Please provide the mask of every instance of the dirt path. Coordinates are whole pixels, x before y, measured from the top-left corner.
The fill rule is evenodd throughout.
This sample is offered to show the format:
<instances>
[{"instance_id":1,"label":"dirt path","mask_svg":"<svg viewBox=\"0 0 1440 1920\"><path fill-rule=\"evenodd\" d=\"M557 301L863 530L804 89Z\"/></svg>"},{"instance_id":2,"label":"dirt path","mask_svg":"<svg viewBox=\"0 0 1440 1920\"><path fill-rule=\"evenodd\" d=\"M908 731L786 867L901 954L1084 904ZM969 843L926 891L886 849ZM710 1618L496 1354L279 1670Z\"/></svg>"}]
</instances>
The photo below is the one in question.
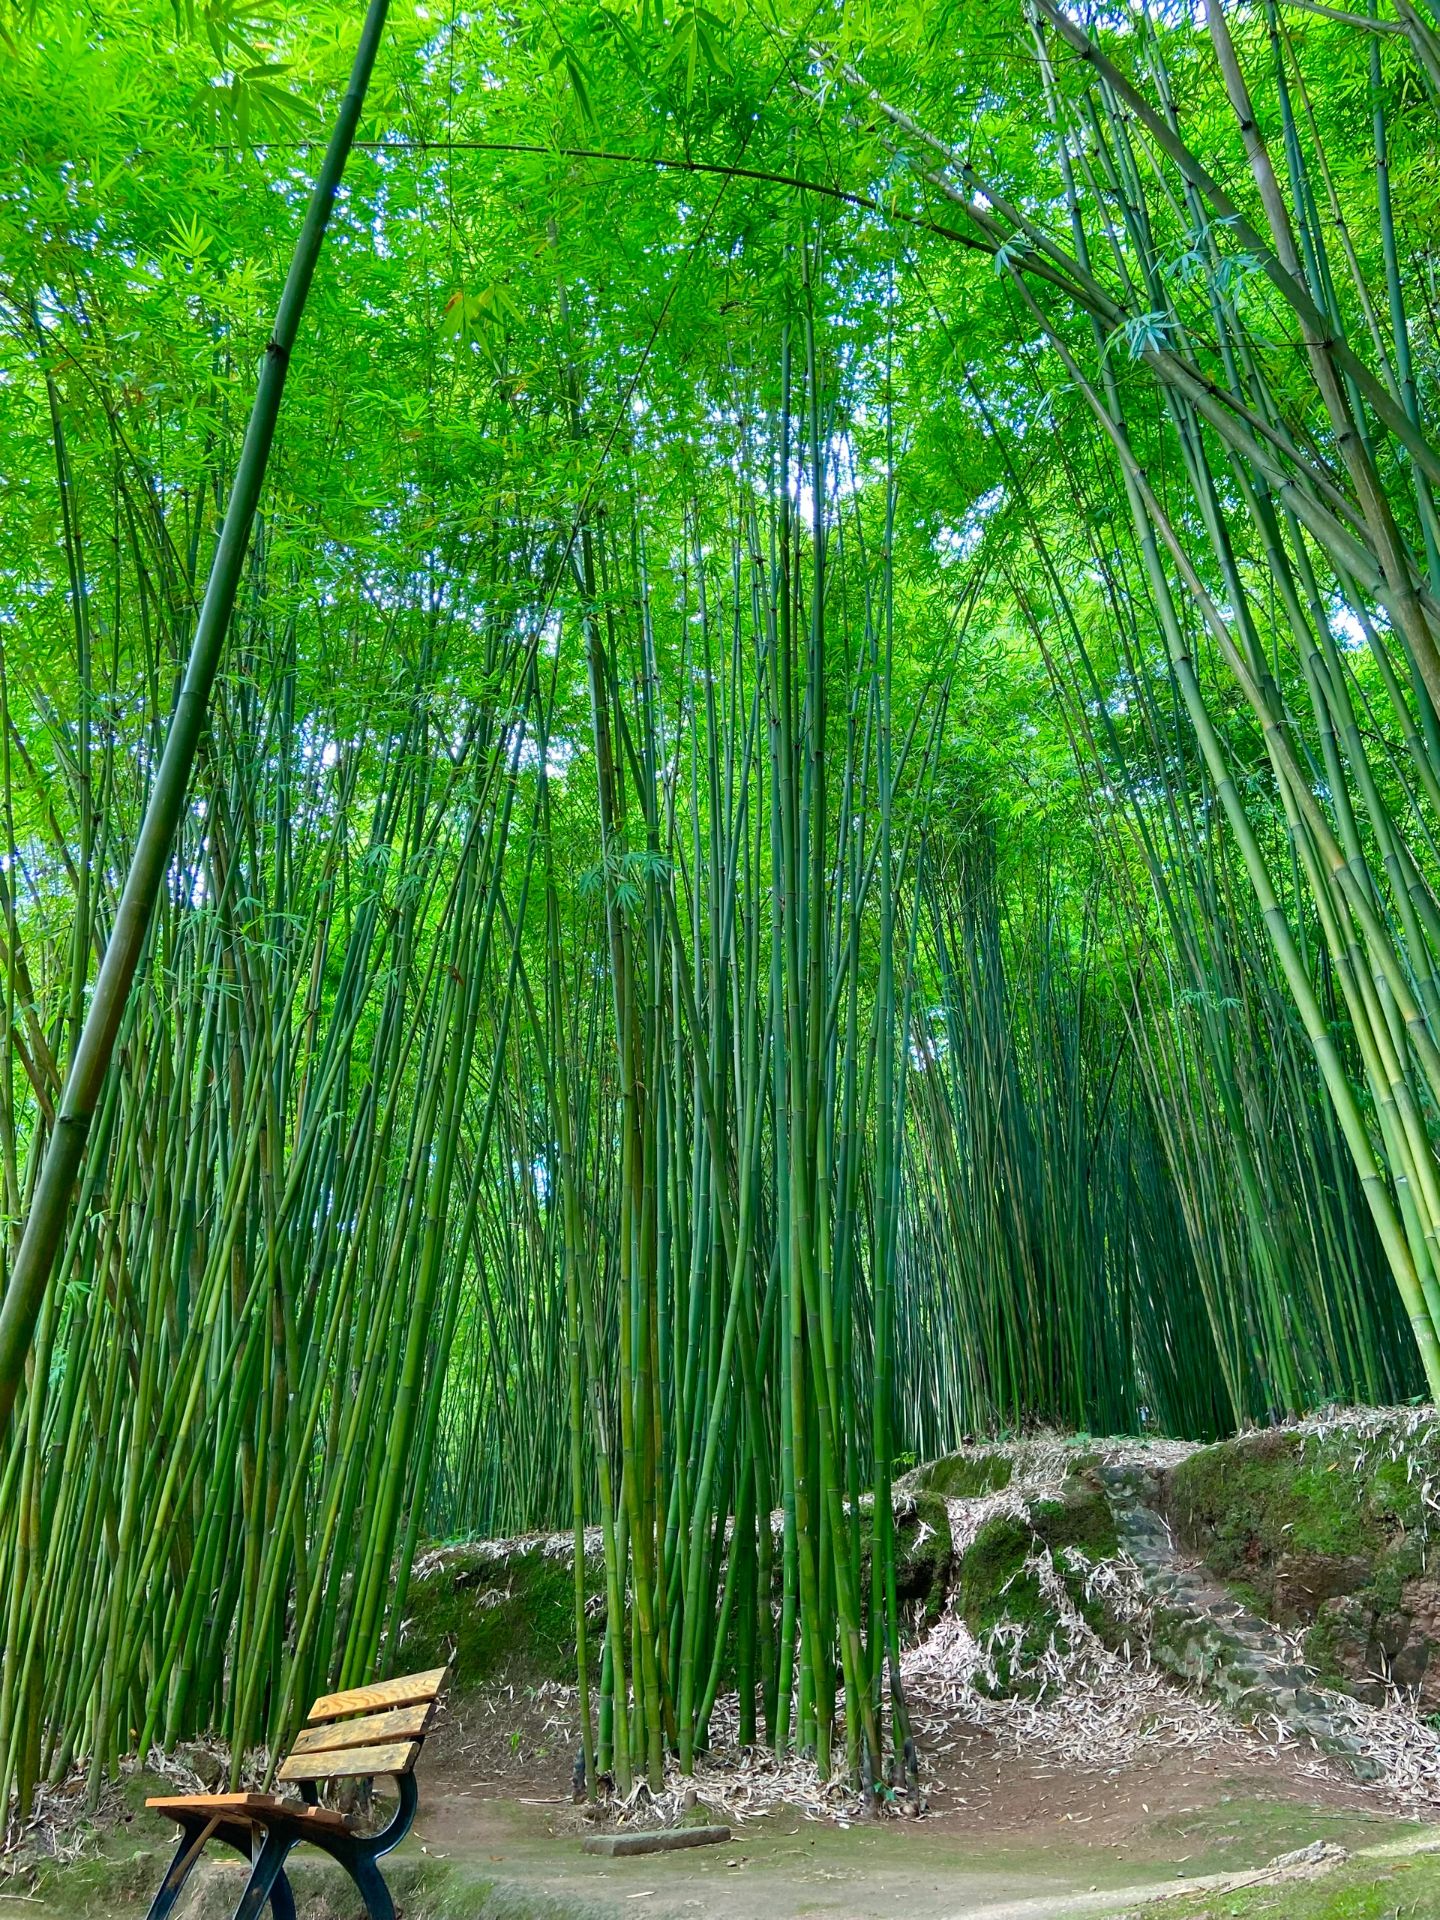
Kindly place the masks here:
<instances>
[{"instance_id":1,"label":"dirt path","mask_svg":"<svg viewBox=\"0 0 1440 1920\"><path fill-rule=\"evenodd\" d=\"M508 1883L543 1911L663 1916L665 1920L884 1920L1046 1920L1115 1913L1149 1889L1180 1891L1215 1875L1254 1870L1279 1853L1324 1839L1354 1850L1420 1831L1390 1814L1374 1796L1332 1775L1313 1775L1293 1756L1260 1752L1201 1758L1173 1751L1119 1774L1088 1776L1005 1753L995 1740L958 1730L927 1819L862 1822L845 1828L780 1809L737 1827L728 1846L624 1859L597 1858L581 1852L583 1826L568 1798L569 1757L563 1727L544 1714L527 1718L518 1700L473 1720L454 1722L437 1742L422 1782L422 1813L412 1845L438 1870Z\"/></svg>"},{"instance_id":2,"label":"dirt path","mask_svg":"<svg viewBox=\"0 0 1440 1920\"><path fill-rule=\"evenodd\" d=\"M1209 1876L1252 1872L1282 1853L1323 1839L1353 1851L1420 1835L1418 1824L1397 1819L1380 1797L1334 1775L1312 1774L1295 1755L1249 1751L1200 1754L1164 1749L1147 1763L1089 1775L1015 1752L991 1735L954 1727L929 1817L837 1825L782 1806L735 1826L729 1844L688 1852L613 1859L583 1853L584 1823L571 1802L568 1730L553 1703L518 1694L463 1704L434 1735L421 1764L421 1814L414 1833L387 1866L402 1920L609 1920L638 1915L684 1920L1087 1920L1132 1912L1143 1894L1201 1887ZM138 1920L173 1848L173 1830L138 1808L110 1837L105 1856L77 1864L47 1898L17 1883L4 1893L37 1919ZM302 1920L357 1920L354 1890L318 1856L301 1854L292 1871ZM246 1868L217 1861L198 1872L175 1920L229 1920Z\"/></svg>"},{"instance_id":3,"label":"dirt path","mask_svg":"<svg viewBox=\"0 0 1440 1920\"><path fill-rule=\"evenodd\" d=\"M687 1920L1087 1920L1133 1912L1145 1895L1201 1888L1216 1875L1252 1874L1277 1856L1322 1840L1354 1852L1422 1835L1379 1790L1359 1785L1332 1761L1169 1714L1164 1695L1150 1690L1140 1704L1159 1711L1159 1738L1107 1749L1116 1764L1086 1766L1003 1725L988 1731L960 1710L931 1712L925 1743L926 1817L837 1822L788 1802L762 1805L776 1784L751 1764L739 1773L712 1756L702 1792L732 1826L732 1841L718 1847L616 1859L585 1854L580 1841L591 1828L571 1800L573 1698L569 1689L550 1683L458 1696L430 1738L420 1764L421 1810L414 1833L386 1867L403 1920L609 1920L638 1915ZM47 1896L22 1882L3 1890L37 1917L139 1920L173 1848L173 1830L141 1809L138 1782L99 1857L76 1863ZM292 1875L303 1920L357 1920L355 1892L334 1868L300 1855ZM229 1920L246 1868L214 1862L197 1874L177 1920Z\"/></svg>"},{"instance_id":4,"label":"dirt path","mask_svg":"<svg viewBox=\"0 0 1440 1920\"><path fill-rule=\"evenodd\" d=\"M789 1920L790 1915L846 1920L1063 1920L1064 1916L1112 1914L1131 1907L1144 1893L1187 1891L1216 1883L1214 1875L1254 1868L1305 1836L1330 1838L1353 1848L1396 1835L1397 1825L1362 1814L1243 1797L1243 1782L1217 1781L1178 1811L1159 1816L1123 1844L1082 1836L1060 1818L1037 1818L1030 1829L966 1831L954 1821L885 1822L849 1830L773 1815L737 1831L728 1845L619 1860L584 1855L563 1806L449 1797L437 1803L421 1843L430 1861L443 1861L461 1874L502 1881L556 1909L595 1915L645 1914L671 1920Z\"/></svg>"}]
</instances>

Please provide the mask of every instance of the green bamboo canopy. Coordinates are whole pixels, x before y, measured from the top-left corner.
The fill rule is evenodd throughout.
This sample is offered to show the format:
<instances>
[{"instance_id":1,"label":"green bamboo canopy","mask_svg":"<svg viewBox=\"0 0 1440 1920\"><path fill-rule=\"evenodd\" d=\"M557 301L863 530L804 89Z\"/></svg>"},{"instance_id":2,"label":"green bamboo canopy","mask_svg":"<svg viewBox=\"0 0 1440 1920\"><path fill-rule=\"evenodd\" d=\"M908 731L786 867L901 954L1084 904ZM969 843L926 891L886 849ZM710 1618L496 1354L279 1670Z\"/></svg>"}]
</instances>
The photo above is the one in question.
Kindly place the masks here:
<instances>
[{"instance_id":1,"label":"green bamboo canopy","mask_svg":"<svg viewBox=\"0 0 1440 1920\"><path fill-rule=\"evenodd\" d=\"M915 1786L892 1492L905 1467L971 1436L1033 1426L1210 1437L1326 1402L1433 1397L1440 1373L1440 562L1434 134L1440 29L1429 5L995 6L454 11L180 9L102 0L93 34L40 6L15 28L0 110L0 938L7 1045L0 1059L0 1801L23 1818L39 1783L214 1732L234 1755L282 1750L312 1695L384 1672L401 1654L416 1559L430 1542L547 1528L574 1533L576 1664L588 1791L690 1769L733 1693L739 1738L895 1796ZM599 1528L599 1602L585 1580L585 1529Z\"/></svg>"}]
</instances>

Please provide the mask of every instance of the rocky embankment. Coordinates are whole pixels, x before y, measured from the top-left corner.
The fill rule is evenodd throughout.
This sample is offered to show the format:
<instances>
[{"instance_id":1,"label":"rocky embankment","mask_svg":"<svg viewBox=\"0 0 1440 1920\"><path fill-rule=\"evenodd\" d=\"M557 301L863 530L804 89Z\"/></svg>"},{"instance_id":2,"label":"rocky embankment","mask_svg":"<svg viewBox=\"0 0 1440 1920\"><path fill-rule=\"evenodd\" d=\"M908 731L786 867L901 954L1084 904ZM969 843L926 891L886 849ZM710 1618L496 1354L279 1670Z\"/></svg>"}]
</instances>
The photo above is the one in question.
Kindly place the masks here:
<instances>
[{"instance_id":1,"label":"rocky embankment","mask_svg":"<svg viewBox=\"0 0 1440 1920\"><path fill-rule=\"evenodd\" d=\"M965 1448L916 1470L896 1487L901 1592L911 1623L910 1667L921 1687L938 1671L956 1704L1055 1697L1104 1660L1109 1686L1122 1663L1139 1675L1161 1671L1238 1722L1329 1756L1359 1779L1391 1779L1419 1802L1440 1804L1440 1737L1429 1718L1440 1697L1440 1573L1431 1549L1440 1506L1440 1422L1432 1412L1364 1410L1240 1436L1213 1447L1166 1441L1066 1439L1049 1435ZM560 1535L437 1549L418 1568L407 1642L414 1665L454 1653L460 1687L572 1676L574 1599L570 1536ZM594 1646L604 1626L598 1539L586 1556Z\"/></svg>"}]
</instances>

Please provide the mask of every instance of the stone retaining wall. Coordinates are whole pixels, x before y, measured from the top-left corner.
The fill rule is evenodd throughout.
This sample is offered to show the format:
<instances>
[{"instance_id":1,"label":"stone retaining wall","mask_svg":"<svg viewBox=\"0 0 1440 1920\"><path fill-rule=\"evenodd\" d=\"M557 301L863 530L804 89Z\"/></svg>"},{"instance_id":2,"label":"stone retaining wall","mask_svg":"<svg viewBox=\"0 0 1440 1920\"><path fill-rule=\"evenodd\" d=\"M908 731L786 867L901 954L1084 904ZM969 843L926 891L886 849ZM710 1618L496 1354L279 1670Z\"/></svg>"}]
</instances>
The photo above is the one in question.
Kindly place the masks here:
<instances>
[{"instance_id":1,"label":"stone retaining wall","mask_svg":"<svg viewBox=\"0 0 1440 1920\"><path fill-rule=\"evenodd\" d=\"M1122 1465L1093 1469L1111 1508L1121 1549L1135 1561L1151 1605L1151 1650L1155 1660L1180 1677L1211 1689L1239 1716L1254 1723L1273 1719L1284 1731L1343 1761L1358 1778L1372 1781L1381 1771L1348 1721L1350 1701L1320 1686L1290 1637L1237 1601L1199 1568L1181 1559L1161 1510L1164 1490L1157 1473Z\"/></svg>"}]
</instances>

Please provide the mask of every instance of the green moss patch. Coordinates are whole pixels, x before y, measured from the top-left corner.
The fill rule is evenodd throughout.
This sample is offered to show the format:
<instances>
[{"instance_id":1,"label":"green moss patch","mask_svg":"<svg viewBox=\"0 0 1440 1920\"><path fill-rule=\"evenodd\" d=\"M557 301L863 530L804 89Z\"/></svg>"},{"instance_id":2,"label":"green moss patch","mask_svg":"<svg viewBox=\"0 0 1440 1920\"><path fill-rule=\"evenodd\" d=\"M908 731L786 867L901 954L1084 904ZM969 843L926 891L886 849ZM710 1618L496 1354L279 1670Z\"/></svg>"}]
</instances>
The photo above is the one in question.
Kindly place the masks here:
<instances>
[{"instance_id":1,"label":"green moss patch","mask_svg":"<svg viewBox=\"0 0 1440 1920\"><path fill-rule=\"evenodd\" d=\"M1402 1516L1418 1517L1419 1497L1391 1478L1355 1471L1355 1442L1277 1432L1250 1436L1199 1451L1175 1468L1170 1481L1174 1515L1187 1542L1200 1544L1210 1566L1228 1577L1253 1581L1264 1578L1282 1556L1304 1553L1327 1559L1380 1556Z\"/></svg>"},{"instance_id":2,"label":"green moss patch","mask_svg":"<svg viewBox=\"0 0 1440 1920\"><path fill-rule=\"evenodd\" d=\"M944 1456L921 1469L916 1481L926 1492L944 1498L972 1498L1003 1489L1009 1485L1013 1474L1013 1462L1001 1452L984 1452L975 1454L959 1453Z\"/></svg>"},{"instance_id":3,"label":"green moss patch","mask_svg":"<svg viewBox=\"0 0 1440 1920\"><path fill-rule=\"evenodd\" d=\"M1148 1920L1402 1920L1440 1914L1440 1859L1417 1854L1389 1859L1357 1858L1315 1879L1284 1878L1225 1892L1210 1891L1144 1908Z\"/></svg>"},{"instance_id":4,"label":"green moss patch","mask_svg":"<svg viewBox=\"0 0 1440 1920\"><path fill-rule=\"evenodd\" d=\"M1048 1550L1073 1601L1092 1625L1100 1626L1098 1612L1084 1596L1082 1577L1069 1566L1067 1550L1075 1549L1091 1560L1112 1556L1118 1546L1109 1506L1100 1494L1077 1486L1060 1499L1036 1502L1025 1515L1001 1514L984 1523L960 1561L956 1606L977 1638L996 1634L994 1668L1001 1692L1023 1689L1026 1670L1062 1625L1057 1608L1027 1565L1039 1551Z\"/></svg>"},{"instance_id":5,"label":"green moss patch","mask_svg":"<svg viewBox=\"0 0 1440 1920\"><path fill-rule=\"evenodd\" d=\"M88 1915L142 1909L154 1894L173 1853L172 1844L139 1845L129 1834L110 1834L94 1851L63 1862L26 1853L15 1858L0 1875L0 1894L16 1904L15 1911L42 1914Z\"/></svg>"},{"instance_id":6,"label":"green moss patch","mask_svg":"<svg viewBox=\"0 0 1440 1920\"><path fill-rule=\"evenodd\" d=\"M1421 1822L1403 1821L1386 1814L1347 1808L1329 1808L1257 1793L1252 1784L1237 1780L1212 1805L1188 1806L1162 1815L1151 1822L1146 1834L1158 1857L1184 1862L1187 1876L1254 1871L1272 1859L1318 1843L1354 1850L1392 1844L1397 1850L1424 1839L1429 1831Z\"/></svg>"},{"instance_id":7,"label":"green moss patch","mask_svg":"<svg viewBox=\"0 0 1440 1920\"><path fill-rule=\"evenodd\" d=\"M1432 1426L1412 1435L1337 1430L1319 1435L1282 1431L1247 1436L1198 1451L1169 1475L1169 1514L1178 1536L1247 1606L1286 1627L1306 1630L1306 1657L1330 1683L1370 1696L1378 1687L1375 1669L1387 1666L1403 1684L1440 1688L1440 1658L1430 1673L1440 1586L1428 1564L1432 1523L1421 1490L1440 1470L1440 1440Z\"/></svg>"},{"instance_id":8,"label":"green moss patch","mask_svg":"<svg viewBox=\"0 0 1440 1920\"><path fill-rule=\"evenodd\" d=\"M93 1915L146 1908L173 1854L177 1832L173 1824L143 1807L146 1796L175 1792L175 1782L141 1767L125 1773L117 1793L107 1792L102 1813L66 1824L64 1838L68 1858L58 1859L47 1850L44 1827L0 1860L0 1897L18 1913Z\"/></svg>"},{"instance_id":9,"label":"green moss patch","mask_svg":"<svg viewBox=\"0 0 1440 1920\"><path fill-rule=\"evenodd\" d=\"M1120 1548L1114 1520L1109 1504L1102 1494L1072 1479L1067 1485L1062 1499L1037 1502L1031 1509L1031 1523L1041 1541L1055 1553L1065 1548L1079 1549L1092 1559L1111 1558Z\"/></svg>"},{"instance_id":10,"label":"green moss patch","mask_svg":"<svg viewBox=\"0 0 1440 1920\"><path fill-rule=\"evenodd\" d=\"M500 1681L573 1680L575 1653L573 1566L567 1557L550 1555L538 1544L515 1549L502 1560L477 1548L451 1548L411 1584L404 1644L406 1666L417 1668L443 1663L454 1649L454 1684L464 1690ZM601 1568L586 1565L587 1592L601 1593L603 1584ZM591 1650L598 1648L603 1634L603 1622L592 1622Z\"/></svg>"}]
</instances>

